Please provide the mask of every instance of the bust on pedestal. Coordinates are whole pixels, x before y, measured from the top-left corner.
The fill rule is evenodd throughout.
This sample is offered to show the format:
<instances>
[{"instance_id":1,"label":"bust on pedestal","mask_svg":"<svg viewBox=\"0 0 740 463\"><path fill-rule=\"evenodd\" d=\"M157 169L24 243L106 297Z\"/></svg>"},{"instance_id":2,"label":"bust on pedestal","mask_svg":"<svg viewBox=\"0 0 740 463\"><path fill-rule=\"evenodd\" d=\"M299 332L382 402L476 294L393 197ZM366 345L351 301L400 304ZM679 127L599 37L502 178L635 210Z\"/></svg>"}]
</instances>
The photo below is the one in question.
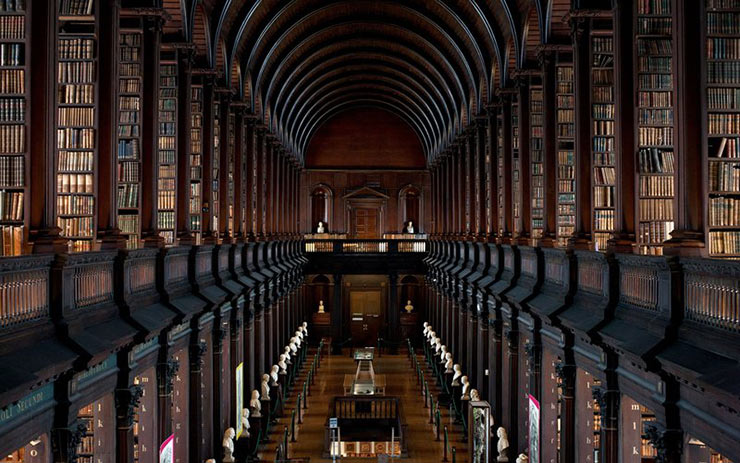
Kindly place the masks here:
<instances>
[{"instance_id":1,"label":"bust on pedestal","mask_svg":"<svg viewBox=\"0 0 740 463\"><path fill-rule=\"evenodd\" d=\"M222 462L225 463L232 463L235 461L233 457L234 447L233 439L235 438L235 432L234 428L229 427L225 432L223 439L222 444L224 455Z\"/></svg>"},{"instance_id":2,"label":"bust on pedestal","mask_svg":"<svg viewBox=\"0 0 740 463\"><path fill-rule=\"evenodd\" d=\"M261 398L264 400L270 400L270 390L269 383L270 377L267 373L262 375L261 388Z\"/></svg>"},{"instance_id":3,"label":"bust on pedestal","mask_svg":"<svg viewBox=\"0 0 740 463\"><path fill-rule=\"evenodd\" d=\"M459 380L462 376L461 366L458 364L454 364L453 367L454 374L452 380L452 386L458 386L460 385Z\"/></svg>"},{"instance_id":4,"label":"bust on pedestal","mask_svg":"<svg viewBox=\"0 0 740 463\"><path fill-rule=\"evenodd\" d=\"M509 445L508 436L506 431L503 427L499 427L497 431L497 435L498 439L497 448L498 453L497 462L508 462L508 451Z\"/></svg>"},{"instance_id":5,"label":"bust on pedestal","mask_svg":"<svg viewBox=\"0 0 740 463\"><path fill-rule=\"evenodd\" d=\"M280 354L280 359L278 363L280 370L279 374L283 375L287 375L287 370L286 357L289 357L285 354Z\"/></svg>"},{"instance_id":6,"label":"bust on pedestal","mask_svg":"<svg viewBox=\"0 0 740 463\"><path fill-rule=\"evenodd\" d=\"M322 313L321 314L325 313L324 301L322 300L320 300L318 309L318 313Z\"/></svg>"},{"instance_id":7,"label":"bust on pedestal","mask_svg":"<svg viewBox=\"0 0 740 463\"><path fill-rule=\"evenodd\" d=\"M529 457L525 454L523 453L519 455L516 460L516 463L529 463Z\"/></svg>"},{"instance_id":8,"label":"bust on pedestal","mask_svg":"<svg viewBox=\"0 0 740 463\"><path fill-rule=\"evenodd\" d=\"M255 388L252 392L250 403L251 411L251 416L255 418L261 417L261 408L260 393Z\"/></svg>"},{"instance_id":9,"label":"bust on pedestal","mask_svg":"<svg viewBox=\"0 0 740 463\"><path fill-rule=\"evenodd\" d=\"M413 234L415 233L413 223L413 221L409 221L407 226L406 229L406 233Z\"/></svg>"},{"instance_id":10,"label":"bust on pedestal","mask_svg":"<svg viewBox=\"0 0 740 463\"><path fill-rule=\"evenodd\" d=\"M316 233L318 234L322 234L326 233L325 227L323 222L321 221L319 221L317 226Z\"/></svg>"},{"instance_id":11,"label":"bust on pedestal","mask_svg":"<svg viewBox=\"0 0 740 463\"><path fill-rule=\"evenodd\" d=\"M411 300L407 300L407 304L404 308L407 314L411 314L413 312L414 308L414 307L411 302Z\"/></svg>"}]
</instances>

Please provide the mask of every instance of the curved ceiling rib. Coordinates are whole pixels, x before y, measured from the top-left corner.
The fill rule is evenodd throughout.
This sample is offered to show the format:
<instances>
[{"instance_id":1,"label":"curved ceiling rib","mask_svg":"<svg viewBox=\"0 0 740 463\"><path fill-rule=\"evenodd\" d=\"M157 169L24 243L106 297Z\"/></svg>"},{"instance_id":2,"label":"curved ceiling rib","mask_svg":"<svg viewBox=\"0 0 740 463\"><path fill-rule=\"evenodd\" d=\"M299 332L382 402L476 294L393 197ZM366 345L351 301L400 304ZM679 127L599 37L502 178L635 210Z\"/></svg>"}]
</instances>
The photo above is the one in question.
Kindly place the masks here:
<instances>
[{"instance_id":1,"label":"curved ceiling rib","mask_svg":"<svg viewBox=\"0 0 740 463\"><path fill-rule=\"evenodd\" d=\"M331 116L355 106L370 106L391 111L409 124L419 136L428 159L437 155L489 101L494 68L505 68L504 45L512 40L517 46L522 34L520 4L531 4L529 0L407 0L402 2L385 0L200 0L207 11L212 12L210 26L217 36L211 38L213 44L226 43L226 66L241 62L241 79L252 109L297 157L301 158L314 132ZM216 54L216 46L208 51Z\"/></svg>"}]
</instances>

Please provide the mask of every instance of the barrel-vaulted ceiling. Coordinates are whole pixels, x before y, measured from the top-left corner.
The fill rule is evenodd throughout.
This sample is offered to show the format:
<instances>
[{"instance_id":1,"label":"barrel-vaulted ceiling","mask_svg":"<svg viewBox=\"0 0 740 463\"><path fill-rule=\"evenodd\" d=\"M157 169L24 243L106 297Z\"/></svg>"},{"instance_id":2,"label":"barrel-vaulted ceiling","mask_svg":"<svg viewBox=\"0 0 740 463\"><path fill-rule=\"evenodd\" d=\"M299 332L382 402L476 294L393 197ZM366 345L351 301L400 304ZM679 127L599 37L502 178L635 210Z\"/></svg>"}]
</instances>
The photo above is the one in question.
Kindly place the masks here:
<instances>
[{"instance_id":1,"label":"barrel-vaulted ceiling","mask_svg":"<svg viewBox=\"0 0 740 463\"><path fill-rule=\"evenodd\" d=\"M551 40L563 11L569 7L569 0L254 0L160 0L177 23L167 25L164 31L194 42L205 63L221 72L224 83L238 90L240 96L293 154L302 159L310 138L321 124L339 112L358 106L382 108L397 115L415 129L429 160L443 150L490 101L495 88L508 85L506 78L511 68L532 64L535 46Z\"/></svg>"}]
</instances>

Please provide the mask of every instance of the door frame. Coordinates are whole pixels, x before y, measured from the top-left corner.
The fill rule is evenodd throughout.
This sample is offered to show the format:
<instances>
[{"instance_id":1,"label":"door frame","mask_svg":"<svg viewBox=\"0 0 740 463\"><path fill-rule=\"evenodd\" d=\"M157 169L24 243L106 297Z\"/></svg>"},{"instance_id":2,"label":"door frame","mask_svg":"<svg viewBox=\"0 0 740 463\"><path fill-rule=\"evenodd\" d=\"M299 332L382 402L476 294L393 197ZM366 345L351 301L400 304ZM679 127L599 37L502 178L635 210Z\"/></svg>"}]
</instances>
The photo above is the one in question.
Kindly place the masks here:
<instances>
[{"instance_id":1,"label":"door frame","mask_svg":"<svg viewBox=\"0 0 740 463\"><path fill-rule=\"evenodd\" d=\"M356 209L378 209L378 220L377 224L378 232L378 239L382 239L385 232L387 206L389 197L381 192L369 187L363 187L344 195L345 207L345 222L347 225L346 229L351 238L354 238L354 214Z\"/></svg>"}]
</instances>

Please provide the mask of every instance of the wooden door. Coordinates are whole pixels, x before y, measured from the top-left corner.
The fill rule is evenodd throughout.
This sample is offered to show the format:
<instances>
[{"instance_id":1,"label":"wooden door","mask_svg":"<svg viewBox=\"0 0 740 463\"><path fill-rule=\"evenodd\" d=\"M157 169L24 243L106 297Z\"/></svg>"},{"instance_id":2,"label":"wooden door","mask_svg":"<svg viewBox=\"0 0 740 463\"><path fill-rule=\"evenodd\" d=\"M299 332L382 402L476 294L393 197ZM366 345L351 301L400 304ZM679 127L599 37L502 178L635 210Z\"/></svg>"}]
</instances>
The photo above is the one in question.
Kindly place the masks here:
<instances>
[{"instance_id":1,"label":"wooden door","mask_svg":"<svg viewBox=\"0 0 740 463\"><path fill-rule=\"evenodd\" d=\"M377 340L381 322L380 316L382 303L382 293L380 289L374 290L350 291L351 334L354 346L358 347L371 346L375 345Z\"/></svg>"},{"instance_id":2,"label":"wooden door","mask_svg":"<svg viewBox=\"0 0 740 463\"><path fill-rule=\"evenodd\" d=\"M360 239L379 239L378 225L379 219L378 215L379 211L377 208L359 208L354 210L354 237Z\"/></svg>"}]
</instances>

